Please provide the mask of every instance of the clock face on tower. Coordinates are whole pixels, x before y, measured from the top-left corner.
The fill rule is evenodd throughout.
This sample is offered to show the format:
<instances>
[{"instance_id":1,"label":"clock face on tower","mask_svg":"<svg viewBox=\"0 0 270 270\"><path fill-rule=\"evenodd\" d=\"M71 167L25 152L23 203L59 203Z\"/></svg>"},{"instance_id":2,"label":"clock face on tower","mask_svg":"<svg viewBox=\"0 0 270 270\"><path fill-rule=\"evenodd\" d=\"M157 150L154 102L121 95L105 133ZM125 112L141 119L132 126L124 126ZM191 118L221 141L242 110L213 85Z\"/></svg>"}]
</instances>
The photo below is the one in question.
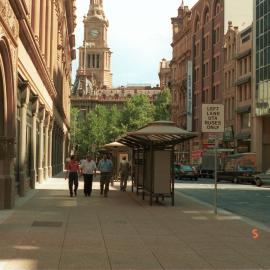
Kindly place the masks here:
<instances>
[{"instance_id":1,"label":"clock face on tower","mask_svg":"<svg viewBox=\"0 0 270 270\"><path fill-rule=\"evenodd\" d=\"M97 29L93 29L89 31L89 34L91 38L97 38L99 35L99 31Z\"/></svg>"}]
</instances>

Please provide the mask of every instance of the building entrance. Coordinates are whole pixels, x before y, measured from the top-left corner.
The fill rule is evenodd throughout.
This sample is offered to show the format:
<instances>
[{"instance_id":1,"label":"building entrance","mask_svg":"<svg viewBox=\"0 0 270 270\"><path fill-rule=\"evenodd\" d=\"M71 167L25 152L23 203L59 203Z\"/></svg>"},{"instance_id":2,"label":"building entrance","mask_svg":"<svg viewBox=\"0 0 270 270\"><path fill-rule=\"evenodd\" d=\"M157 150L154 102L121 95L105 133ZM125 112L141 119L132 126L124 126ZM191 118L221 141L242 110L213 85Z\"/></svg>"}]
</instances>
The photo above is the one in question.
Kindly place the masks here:
<instances>
[{"instance_id":1,"label":"building entrance","mask_svg":"<svg viewBox=\"0 0 270 270\"><path fill-rule=\"evenodd\" d=\"M0 41L0 209L12 208L14 204L14 171L13 173L14 156L15 148L14 150L15 127L14 84L13 77L13 73L12 62L10 56L10 52L7 41L3 38Z\"/></svg>"}]
</instances>

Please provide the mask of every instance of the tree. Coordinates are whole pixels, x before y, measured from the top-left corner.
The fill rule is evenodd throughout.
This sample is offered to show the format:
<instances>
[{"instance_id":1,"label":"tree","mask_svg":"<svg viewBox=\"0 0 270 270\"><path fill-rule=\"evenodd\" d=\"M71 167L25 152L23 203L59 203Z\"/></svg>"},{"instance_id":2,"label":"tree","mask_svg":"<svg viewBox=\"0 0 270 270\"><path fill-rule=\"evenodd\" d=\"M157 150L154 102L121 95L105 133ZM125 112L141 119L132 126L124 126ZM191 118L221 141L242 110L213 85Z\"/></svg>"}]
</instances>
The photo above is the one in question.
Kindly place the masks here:
<instances>
[{"instance_id":1,"label":"tree","mask_svg":"<svg viewBox=\"0 0 270 270\"><path fill-rule=\"evenodd\" d=\"M122 124L125 132L126 131L130 131L135 130L143 126L152 121L153 121L154 117L154 110L155 112L154 106L150 101L146 94L140 94L134 96L127 100L127 101L124 106L122 113Z\"/></svg>"},{"instance_id":2,"label":"tree","mask_svg":"<svg viewBox=\"0 0 270 270\"><path fill-rule=\"evenodd\" d=\"M154 103L155 107L155 113L154 117L155 121L168 120L170 120L170 114L171 98L171 94L169 89L166 89L164 90L158 94L157 98Z\"/></svg>"},{"instance_id":3,"label":"tree","mask_svg":"<svg viewBox=\"0 0 270 270\"><path fill-rule=\"evenodd\" d=\"M78 136L80 132L80 129L78 125L79 124L78 120L79 116L79 109L74 107L71 107L70 118L71 123L70 124L71 132L70 130L71 140L71 144L74 149L75 147L78 142Z\"/></svg>"}]
</instances>

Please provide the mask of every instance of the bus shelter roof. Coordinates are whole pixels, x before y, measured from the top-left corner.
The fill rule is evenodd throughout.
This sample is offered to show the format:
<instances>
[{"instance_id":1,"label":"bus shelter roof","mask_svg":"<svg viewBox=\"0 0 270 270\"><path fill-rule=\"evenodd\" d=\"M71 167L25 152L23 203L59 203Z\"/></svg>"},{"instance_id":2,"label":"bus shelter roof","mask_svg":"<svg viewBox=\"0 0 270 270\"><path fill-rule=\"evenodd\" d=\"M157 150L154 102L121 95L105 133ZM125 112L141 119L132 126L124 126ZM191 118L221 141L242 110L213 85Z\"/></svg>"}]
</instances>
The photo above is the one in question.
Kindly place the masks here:
<instances>
[{"instance_id":1,"label":"bus shelter roof","mask_svg":"<svg viewBox=\"0 0 270 270\"><path fill-rule=\"evenodd\" d=\"M121 143L134 148L139 147L144 147L149 145L158 146L173 146L177 144L186 140L191 139L197 136L197 134L182 129L176 126L175 122L167 121L155 121L157 122L152 122L141 128L133 132L129 132L125 135L116 140Z\"/></svg>"}]
</instances>

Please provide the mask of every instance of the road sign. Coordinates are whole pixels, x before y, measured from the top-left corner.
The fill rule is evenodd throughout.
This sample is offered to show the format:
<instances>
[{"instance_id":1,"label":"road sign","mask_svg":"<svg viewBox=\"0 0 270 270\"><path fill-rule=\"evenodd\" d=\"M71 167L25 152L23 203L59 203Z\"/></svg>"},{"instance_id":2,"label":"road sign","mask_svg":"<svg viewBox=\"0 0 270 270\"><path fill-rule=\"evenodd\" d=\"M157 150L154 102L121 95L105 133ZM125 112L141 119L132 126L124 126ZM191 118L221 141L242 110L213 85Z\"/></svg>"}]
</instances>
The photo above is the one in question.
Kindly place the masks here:
<instances>
[{"instance_id":1,"label":"road sign","mask_svg":"<svg viewBox=\"0 0 270 270\"><path fill-rule=\"evenodd\" d=\"M209 133L223 133L224 131L224 105L222 104L202 104L202 132Z\"/></svg>"}]
</instances>

